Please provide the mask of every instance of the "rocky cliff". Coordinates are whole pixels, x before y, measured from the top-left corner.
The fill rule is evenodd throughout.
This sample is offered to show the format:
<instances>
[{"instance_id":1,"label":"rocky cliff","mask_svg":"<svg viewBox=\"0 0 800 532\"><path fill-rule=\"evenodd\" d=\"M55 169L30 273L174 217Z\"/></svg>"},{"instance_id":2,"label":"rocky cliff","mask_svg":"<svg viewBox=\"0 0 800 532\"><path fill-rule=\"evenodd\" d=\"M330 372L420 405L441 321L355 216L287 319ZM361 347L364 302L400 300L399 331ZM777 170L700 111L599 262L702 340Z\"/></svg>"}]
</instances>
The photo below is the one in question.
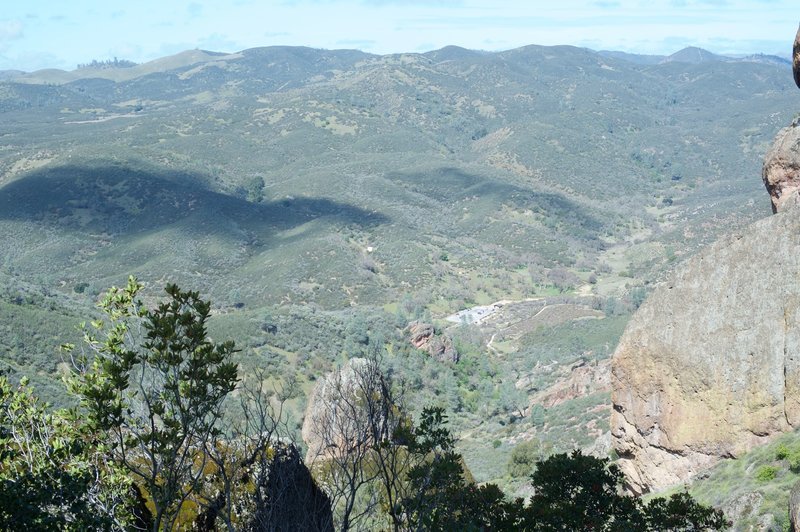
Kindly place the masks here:
<instances>
[{"instance_id":1,"label":"rocky cliff","mask_svg":"<svg viewBox=\"0 0 800 532\"><path fill-rule=\"evenodd\" d=\"M441 361L453 362L454 363L460 360L459 354L454 345L451 337L446 334L437 334L433 325L419 321L411 321L407 328L410 343L416 348L424 351Z\"/></svg>"},{"instance_id":2,"label":"rocky cliff","mask_svg":"<svg viewBox=\"0 0 800 532\"><path fill-rule=\"evenodd\" d=\"M733 457L783 431L800 426L800 208L791 208L722 239L678 268L667 282L658 287L632 318L612 359L612 432L621 467L635 493L655 490L686 480L723 457Z\"/></svg>"},{"instance_id":3,"label":"rocky cliff","mask_svg":"<svg viewBox=\"0 0 800 532\"><path fill-rule=\"evenodd\" d=\"M800 199L800 119L796 118L789 127L782 129L777 136L771 149L765 157L762 175L764 183L771 198L773 212L777 213L791 205L797 204Z\"/></svg>"},{"instance_id":4,"label":"rocky cliff","mask_svg":"<svg viewBox=\"0 0 800 532\"><path fill-rule=\"evenodd\" d=\"M309 399L302 428L302 437L307 446L306 464L313 464L317 461L323 461L342 456L362 456L374 443L388 437L394 427L394 418L385 413L391 410L390 392L377 364L371 359L353 358L318 381Z\"/></svg>"}]
</instances>

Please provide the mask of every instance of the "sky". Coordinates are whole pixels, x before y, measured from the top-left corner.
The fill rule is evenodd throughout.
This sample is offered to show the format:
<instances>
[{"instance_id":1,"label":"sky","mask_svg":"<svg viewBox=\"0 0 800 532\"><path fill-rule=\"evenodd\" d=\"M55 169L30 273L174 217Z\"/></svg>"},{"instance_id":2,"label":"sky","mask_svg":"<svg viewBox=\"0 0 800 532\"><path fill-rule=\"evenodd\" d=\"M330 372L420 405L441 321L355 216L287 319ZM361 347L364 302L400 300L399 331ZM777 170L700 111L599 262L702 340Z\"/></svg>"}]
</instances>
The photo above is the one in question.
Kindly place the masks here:
<instances>
[{"instance_id":1,"label":"sky","mask_svg":"<svg viewBox=\"0 0 800 532\"><path fill-rule=\"evenodd\" d=\"M668 55L687 46L698 46L716 53L731 55L761 53L789 56L800 17L800 0L273 0L24 0L0 0L0 68L30 71L42 68L74 69L80 63L117 58L144 62L190 49L232 52L259 46L298 45L330 49L353 48L376 54L429 51L451 45L490 51L505 50L530 44L551 45L566 44L590 48L649 54Z\"/></svg>"}]
</instances>

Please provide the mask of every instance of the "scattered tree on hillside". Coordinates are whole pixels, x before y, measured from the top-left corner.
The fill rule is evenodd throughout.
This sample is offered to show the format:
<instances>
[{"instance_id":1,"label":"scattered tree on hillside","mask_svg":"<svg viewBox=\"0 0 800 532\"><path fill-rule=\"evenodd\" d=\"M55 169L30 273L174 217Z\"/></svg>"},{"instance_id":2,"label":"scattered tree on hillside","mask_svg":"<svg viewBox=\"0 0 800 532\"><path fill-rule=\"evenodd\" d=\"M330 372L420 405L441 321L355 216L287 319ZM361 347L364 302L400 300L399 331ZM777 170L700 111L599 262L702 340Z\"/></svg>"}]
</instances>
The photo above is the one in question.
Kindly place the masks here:
<instances>
[{"instance_id":1,"label":"scattered tree on hillside","mask_svg":"<svg viewBox=\"0 0 800 532\"><path fill-rule=\"evenodd\" d=\"M183 503L200 488L209 459L205 449L220 433L219 424L223 399L237 386L237 365L229 360L234 351L234 342L213 343L207 336L206 322L210 311L210 304L200 299L197 292L184 292L174 285L167 285L168 301L160 304L153 310L147 310L136 297L142 286L132 276L124 288L112 288L100 304L106 319L94 321L85 330L85 343L95 355L91 363L84 355L75 360L77 371L70 380L70 387L80 398L92 427L108 438L107 444L119 464L132 474L134 481L142 484L154 506L152 530L172 529Z\"/></svg>"},{"instance_id":2,"label":"scattered tree on hillside","mask_svg":"<svg viewBox=\"0 0 800 532\"><path fill-rule=\"evenodd\" d=\"M517 444L512 451L507 467L508 474L515 478L527 477L531 475L535 467L536 463L541 457L542 452L538 440L532 439Z\"/></svg>"},{"instance_id":3,"label":"scattered tree on hillside","mask_svg":"<svg viewBox=\"0 0 800 532\"><path fill-rule=\"evenodd\" d=\"M88 63L80 64L76 65L78 69L90 68L97 69L128 68L137 66L137 63L129 60L121 59L114 57L113 60L105 60L99 61L95 59Z\"/></svg>"}]
</instances>

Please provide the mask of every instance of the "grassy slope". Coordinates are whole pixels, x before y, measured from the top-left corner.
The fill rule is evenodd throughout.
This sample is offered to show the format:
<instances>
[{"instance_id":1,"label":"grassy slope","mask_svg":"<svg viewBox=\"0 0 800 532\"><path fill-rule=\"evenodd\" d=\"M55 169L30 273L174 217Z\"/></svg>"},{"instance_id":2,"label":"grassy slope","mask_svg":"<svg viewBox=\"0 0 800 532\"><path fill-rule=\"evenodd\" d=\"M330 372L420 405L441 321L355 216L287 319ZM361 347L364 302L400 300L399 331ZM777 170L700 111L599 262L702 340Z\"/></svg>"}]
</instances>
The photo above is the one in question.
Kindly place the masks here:
<instances>
[{"instance_id":1,"label":"grassy slope","mask_svg":"<svg viewBox=\"0 0 800 532\"><path fill-rule=\"evenodd\" d=\"M756 448L738 458L725 460L698 476L687 488L689 493L702 503L712 505L724 509L735 522L734 530L741 531L748 530L760 523L770 522L779 530L788 530L788 502L790 489L800 480L800 470L796 467L800 460L800 434L795 432L781 435L768 444Z\"/></svg>"}]
</instances>

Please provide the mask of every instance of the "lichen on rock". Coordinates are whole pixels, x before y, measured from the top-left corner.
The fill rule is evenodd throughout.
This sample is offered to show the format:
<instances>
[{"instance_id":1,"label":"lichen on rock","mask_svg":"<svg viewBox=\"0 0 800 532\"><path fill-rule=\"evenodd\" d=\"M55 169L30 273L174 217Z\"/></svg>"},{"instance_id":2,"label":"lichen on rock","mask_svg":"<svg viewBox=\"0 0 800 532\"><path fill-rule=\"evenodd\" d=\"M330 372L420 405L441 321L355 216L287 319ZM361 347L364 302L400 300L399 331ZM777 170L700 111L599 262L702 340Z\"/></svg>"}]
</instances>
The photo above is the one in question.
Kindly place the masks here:
<instances>
[{"instance_id":1,"label":"lichen on rock","mask_svg":"<svg viewBox=\"0 0 800 532\"><path fill-rule=\"evenodd\" d=\"M680 266L666 283L658 287L631 319L612 359L612 432L620 466L633 492L648 492L684 481L725 457L735 457L779 433L800 427L800 208L794 208L755 223L740 233L729 235Z\"/></svg>"}]
</instances>

